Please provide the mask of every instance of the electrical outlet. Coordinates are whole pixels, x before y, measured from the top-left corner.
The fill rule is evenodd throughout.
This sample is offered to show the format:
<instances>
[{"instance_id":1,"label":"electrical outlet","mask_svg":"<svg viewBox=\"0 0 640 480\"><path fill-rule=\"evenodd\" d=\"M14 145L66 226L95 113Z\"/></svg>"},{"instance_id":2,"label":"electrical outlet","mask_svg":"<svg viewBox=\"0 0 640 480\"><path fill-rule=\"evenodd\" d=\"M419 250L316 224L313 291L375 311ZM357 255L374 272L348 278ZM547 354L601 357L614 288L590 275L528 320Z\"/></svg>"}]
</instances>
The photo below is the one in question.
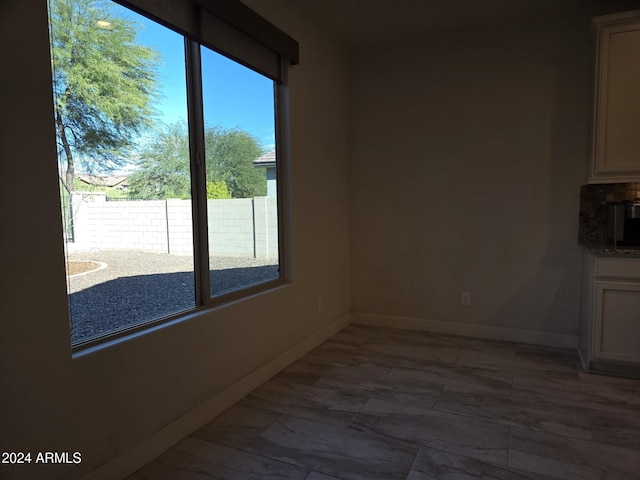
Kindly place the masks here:
<instances>
[{"instance_id":1,"label":"electrical outlet","mask_svg":"<svg viewBox=\"0 0 640 480\"><path fill-rule=\"evenodd\" d=\"M470 306L471 304L471 292L463 292L465 291L461 292L461 297L460 301L461 305L466 306Z\"/></svg>"},{"instance_id":2,"label":"electrical outlet","mask_svg":"<svg viewBox=\"0 0 640 480\"><path fill-rule=\"evenodd\" d=\"M317 308L318 312L322 312L324 309L324 305L323 298L324 297L320 296L317 301Z\"/></svg>"}]
</instances>

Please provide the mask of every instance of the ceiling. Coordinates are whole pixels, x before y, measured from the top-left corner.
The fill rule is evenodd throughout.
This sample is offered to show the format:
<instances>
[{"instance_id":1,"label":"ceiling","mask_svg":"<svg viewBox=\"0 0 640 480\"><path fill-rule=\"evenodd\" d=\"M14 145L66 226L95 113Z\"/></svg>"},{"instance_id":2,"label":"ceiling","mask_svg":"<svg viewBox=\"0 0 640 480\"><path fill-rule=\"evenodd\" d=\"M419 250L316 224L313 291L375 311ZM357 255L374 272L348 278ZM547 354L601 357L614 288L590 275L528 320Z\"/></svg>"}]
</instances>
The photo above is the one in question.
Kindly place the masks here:
<instances>
[{"instance_id":1,"label":"ceiling","mask_svg":"<svg viewBox=\"0 0 640 480\"><path fill-rule=\"evenodd\" d=\"M538 15L555 14L577 9L595 10L598 14L632 8L640 8L640 2L612 0L287 0L313 18L323 27L351 47L359 47L391 42L423 35L427 32L433 33L456 28L466 29L482 23L500 23Z\"/></svg>"}]
</instances>

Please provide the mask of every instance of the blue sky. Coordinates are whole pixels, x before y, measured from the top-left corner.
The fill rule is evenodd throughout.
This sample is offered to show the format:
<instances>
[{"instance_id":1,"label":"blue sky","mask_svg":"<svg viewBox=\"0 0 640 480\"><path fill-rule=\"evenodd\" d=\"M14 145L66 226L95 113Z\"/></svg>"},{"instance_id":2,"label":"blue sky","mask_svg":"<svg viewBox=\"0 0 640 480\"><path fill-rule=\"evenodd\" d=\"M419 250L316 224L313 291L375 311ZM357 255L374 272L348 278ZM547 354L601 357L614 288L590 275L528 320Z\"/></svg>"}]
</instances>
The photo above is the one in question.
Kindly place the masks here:
<instances>
[{"instance_id":1,"label":"blue sky","mask_svg":"<svg viewBox=\"0 0 640 480\"><path fill-rule=\"evenodd\" d=\"M264 148L272 148L275 142L274 129L273 81L202 46L203 94L205 122L208 126L221 126L225 128L241 128L252 134ZM162 58L159 73L161 99L157 107L163 122L172 123L187 120L184 56L184 45L182 36L160 25L125 9L124 16L134 20L141 25L138 38L140 44L150 47L159 52ZM121 7L116 7L119 16Z\"/></svg>"}]
</instances>

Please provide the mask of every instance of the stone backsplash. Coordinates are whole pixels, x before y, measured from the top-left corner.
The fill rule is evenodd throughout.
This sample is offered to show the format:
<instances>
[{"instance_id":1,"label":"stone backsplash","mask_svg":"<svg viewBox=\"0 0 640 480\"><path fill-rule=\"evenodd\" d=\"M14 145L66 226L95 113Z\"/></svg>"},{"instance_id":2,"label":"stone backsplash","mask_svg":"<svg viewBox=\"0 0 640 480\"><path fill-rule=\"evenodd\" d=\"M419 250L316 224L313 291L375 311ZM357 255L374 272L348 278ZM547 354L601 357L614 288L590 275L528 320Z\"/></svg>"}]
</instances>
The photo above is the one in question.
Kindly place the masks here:
<instances>
[{"instance_id":1,"label":"stone backsplash","mask_svg":"<svg viewBox=\"0 0 640 480\"><path fill-rule=\"evenodd\" d=\"M615 202L630 201L640 198L640 183L620 183L616 184L595 184L582 186L580 192L580 205L578 242L583 245L603 245L607 244L607 203Z\"/></svg>"}]
</instances>

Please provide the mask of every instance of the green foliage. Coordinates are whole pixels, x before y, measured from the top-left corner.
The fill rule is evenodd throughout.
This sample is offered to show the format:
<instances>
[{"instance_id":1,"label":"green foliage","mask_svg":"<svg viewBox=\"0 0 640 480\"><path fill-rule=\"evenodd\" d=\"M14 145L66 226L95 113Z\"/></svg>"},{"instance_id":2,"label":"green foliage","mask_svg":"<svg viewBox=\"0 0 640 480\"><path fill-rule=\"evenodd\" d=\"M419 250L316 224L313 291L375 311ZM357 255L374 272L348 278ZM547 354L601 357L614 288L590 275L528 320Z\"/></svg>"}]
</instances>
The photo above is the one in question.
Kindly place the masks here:
<instances>
[{"instance_id":1,"label":"green foliage","mask_svg":"<svg viewBox=\"0 0 640 480\"><path fill-rule=\"evenodd\" d=\"M255 138L245 131L238 129L227 130L221 127L208 127L205 131L207 198L247 198L266 195L266 178L264 170L255 168L252 161L263 153ZM186 126L178 123L169 126L159 133L142 155L139 167L129 179L129 192L132 197L147 199L180 198L190 198L189 140Z\"/></svg>"},{"instance_id":2,"label":"green foliage","mask_svg":"<svg viewBox=\"0 0 640 480\"><path fill-rule=\"evenodd\" d=\"M207 172L207 181L212 182L221 180L226 183L233 198L247 198L266 195L266 175L264 169L258 169L252 164L253 160L264 153L257 141L251 134L238 128L227 130L221 127L208 127L205 132L205 145Z\"/></svg>"},{"instance_id":3,"label":"green foliage","mask_svg":"<svg viewBox=\"0 0 640 480\"><path fill-rule=\"evenodd\" d=\"M213 182L207 182L207 199L228 199L232 198L231 193L228 188L226 183L220 180Z\"/></svg>"},{"instance_id":4,"label":"green foliage","mask_svg":"<svg viewBox=\"0 0 640 480\"><path fill-rule=\"evenodd\" d=\"M75 161L82 160L84 171L105 172L121 166L127 162L124 155L140 131L149 126L153 115L152 102L156 94L157 52L136 43L136 23L119 17L114 12L113 3L100 0L49 0L51 44L56 123L60 153L67 165L67 174L64 180L67 189L72 188Z\"/></svg>"},{"instance_id":5,"label":"green foliage","mask_svg":"<svg viewBox=\"0 0 640 480\"><path fill-rule=\"evenodd\" d=\"M150 145L142 154L138 169L129 178L129 193L132 197L144 199L190 198L191 193L188 132L185 125L173 124L160 131Z\"/></svg>"}]
</instances>

